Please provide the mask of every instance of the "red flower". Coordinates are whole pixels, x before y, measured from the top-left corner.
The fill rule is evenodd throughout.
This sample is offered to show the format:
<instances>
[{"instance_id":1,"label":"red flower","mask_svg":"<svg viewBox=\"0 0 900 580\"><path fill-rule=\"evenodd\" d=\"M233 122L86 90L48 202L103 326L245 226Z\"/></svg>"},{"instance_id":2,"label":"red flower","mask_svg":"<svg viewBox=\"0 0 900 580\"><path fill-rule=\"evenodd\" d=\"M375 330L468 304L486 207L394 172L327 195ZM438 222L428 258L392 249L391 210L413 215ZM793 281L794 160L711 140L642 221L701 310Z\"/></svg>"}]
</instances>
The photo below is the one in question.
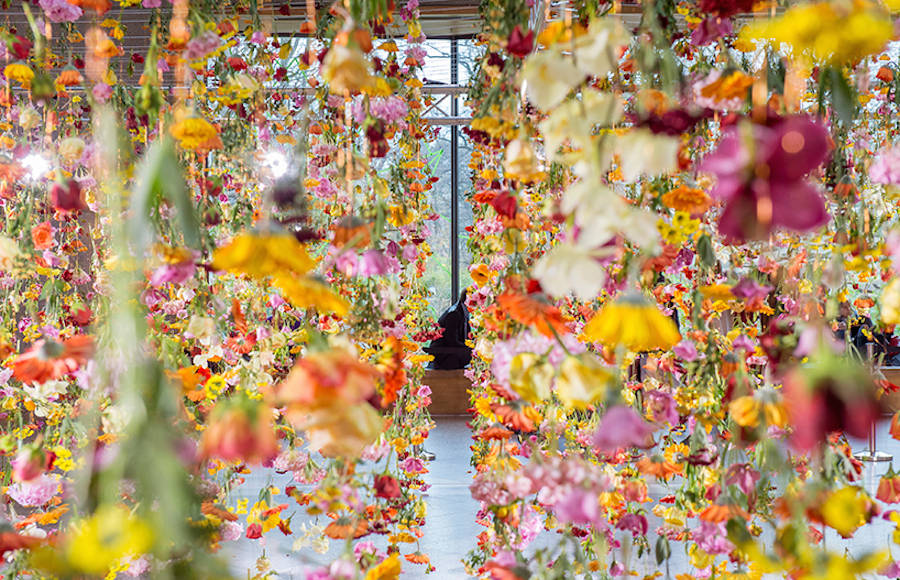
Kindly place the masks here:
<instances>
[{"instance_id":1,"label":"red flower","mask_svg":"<svg viewBox=\"0 0 900 580\"><path fill-rule=\"evenodd\" d=\"M382 475L376 475L374 480L375 496L384 499L394 499L401 496L401 492L399 482L392 476L386 474Z\"/></svg>"},{"instance_id":2,"label":"red flower","mask_svg":"<svg viewBox=\"0 0 900 580\"><path fill-rule=\"evenodd\" d=\"M27 351L16 358L13 363L13 376L20 381L28 383L43 383L50 380L55 380L67 374L75 371L87 362L93 354L94 348L93 337L86 335L77 335L59 342L51 340L41 340L37 342Z\"/></svg>"},{"instance_id":3,"label":"red flower","mask_svg":"<svg viewBox=\"0 0 900 580\"><path fill-rule=\"evenodd\" d=\"M88 209L82 197L81 187L76 180L70 180L64 185L55 182L51 188L51 203L56 210L63 212L75 211Z\"/></svg>"},{"instance_id":4,"label":"red flower","mask_svg":"<svg viewBox=\"0 0 900 580\"><path fill-rule=\"evenodd\" d=\"M249 539L259 539L262 535L262 526L258 522L253 524L249 525L246 531L246 537Z\"/></svg>"},{"instance_id":5,"label":"red flower","mask_svg":"<svg viewBox=\"0 0 900 580\"><path fill-rule=\"evenodd\" d=\"M241 71L245 70L249 67L242 57L229 57L227 60L229 67L236 71Z\"/></svg>"},{"instance_id":6,"label":"red flower","mask_svg":"<svg viewBox=\"0 0 900 580\"><path fill-rule=\"evenodd\" d=\"M529 29L528 33L523 35L522 31L517 24L511 33L507 43L507 52L520 58L524 58L532 52L534 43L534 32Z\"/></svg>"},{"instance_id":7,"label":"red flower","mask_svg":"<svg viewBox=\"0 0 900 580\"><path fill-rule=\"evenodd\" d=\"M515 218L517 210L517 199L507 191L503 191L492 198L489 202L491 206L500 216L507 217L511 219Z\"/></svg>"}]
</instances>

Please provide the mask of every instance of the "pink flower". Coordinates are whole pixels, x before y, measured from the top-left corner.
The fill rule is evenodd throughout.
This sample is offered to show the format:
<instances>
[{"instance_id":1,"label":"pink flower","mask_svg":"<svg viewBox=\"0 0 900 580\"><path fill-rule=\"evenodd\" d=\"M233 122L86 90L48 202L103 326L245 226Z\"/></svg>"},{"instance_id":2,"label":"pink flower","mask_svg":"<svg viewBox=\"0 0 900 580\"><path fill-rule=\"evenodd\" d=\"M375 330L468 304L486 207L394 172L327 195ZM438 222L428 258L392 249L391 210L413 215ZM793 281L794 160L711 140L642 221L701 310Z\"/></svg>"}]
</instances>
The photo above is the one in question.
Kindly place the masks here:
<instances>
[{"instance_id":1,"label":"pink flower","mask_svg":"<svg viewBox=\"0 0 900 580\"><path fill-rule=\"evenodd\" d=\"M112 93L112 88L110 85L103 83L98 83L93 86L92 90L92 94L95 99L100 103L104 103L111 97Z\"/></svg>"},{"instance_id":2,"label":"pink flower","mask_svg":"<svg viewBox=\"0 0 900 580\"><path fill-rule=\"evenodd\" d=\"M629 531L636 537L640 535L646 535L648 530L648 523L646 517L640 514L628 513L621 517L616 524L616 528Z\"/></svg>"},{"instance_id":3,"label":"pink flower","mask_svg":"<svg viewBox=\"0 0 900 580\"><path fill-rule=\"evenodd\" d=\"M554 513L560 521L580 525L590 524L601 529L605 528L606 524L600 513L597 493L575 486L564 498L553 505Z\"/></svg>"},{"instance_id":4,"label":"pink flower","mask_svg":"<svg viewBox=\"0 0 900 580\"><path fill-rule=\"evenodd\" d=\"M749 496L755 489L756 484L761 477L759 472L751 468L749 464L734 464L728 470L726 476L726 485L736 485L745 495Z\"/></svg>"},{"instance_id":5,"label":"pink flower","mask_svg":"<svg viewBox=\"0 0 900 580\"><path fill-rule=\"evenodd\" d=\"M185 57L189 60L196 60L206 56L215 51L221 46L222 40L215 32L207 31L202 34L193 38L187 43L185 51Z\"/></svg>"},{"instance_id":6,"label":"pink flower","mask_svg":"<svg viewBox=\"0 0 900 580\"><path fill-rule=\"evenodd\" d=\"M679 424L680 415L677 411L677 406L671 394L660 390L653 390L646 392L645 397L649 411L654 421L658 423L663 423L667 422L674 426Z\"/></svg>"},{"instance_id":7,"label":"pink flower","mask_svg":"<svg viewBox=\"0 0 900 580\"><path fill-rule=\"evenodd\" d=\"M829 152L829 135L824 126L805 114L776 119L767 125L746 122L729 128L716 150L702 161L697 170L715 175L718 181L711 194L725 203L718 225L719 232L730 241L764 240L778 227L802 232L816 229L826 223L829 217L822 197L818 191L805 177L820 166Z\"/></svg>"},{"instance_id":8,"label":"pink flower","mask_svg":"<svg viewBox=\"0 0 900 580\"><path fill-rule=\"evenodd\" d=\"M39 4L49 20L55 23L68 22L73 22L79 19L83 13L81 8L70 3L66 0L39 0Z\"/></svg>"},{"instance_id":9,"label":"pink flower","mask_svg":"<svg viewBox=\"0 0 900 580\"><path fill-rule=\"evenodd\" d=\"M698 359L698 353L693 341L688 340L684 340L676 345L673 349L674 354L686 362L692 362Z\"/></svg>"},{"instance_id":10,"label":"pink flower","mask_svg":"<svg viewBox=\"0 0 900 580\"><path fill-rule=\"evenodd\" d=\"M692 534L692 539L697 543L697 547L709 554L728 554L734 549L734 545L727 539L727 533L724 521L717 524L701 520L699 528L695 529Z\"/></svg>"},{"instance_id":11,"label":"pink flower","mask_svg":"<svg viewBox=\"0 0 900 580\"><path fill-rule=\"evenodd\" d=\"M639 416L632 408L622 405L617 405L608 410L602 419L593 439L593 444L599 451L613 453L618 449L631 447L648 448L654 444L651 436L655 429L652 425Z\"/></svg>"},{"instance_id":12,"label":"pink flower","mask_svg":"<svg viewBox=\"0 0 900 580\"><path fill-rule=\"evenodd\" d=\"M900 147L896 146L887 148L881 151L872 163L869 169L869 178L874 183L889 185L896 185L900 184Z\"/></svg>"},{"instance_id":13,"label":"pink flower","mask_svg":"<svg viewBox=\"0 0 900 580\"><path fill-rule=\"evenodd\" d=\"M39 507L46 504L58 493L59 487L59 479L45 474L29 482L19 482L9 486L7 489L7 495L12 499L24 507Z\"/></svg>"}]
</instances>

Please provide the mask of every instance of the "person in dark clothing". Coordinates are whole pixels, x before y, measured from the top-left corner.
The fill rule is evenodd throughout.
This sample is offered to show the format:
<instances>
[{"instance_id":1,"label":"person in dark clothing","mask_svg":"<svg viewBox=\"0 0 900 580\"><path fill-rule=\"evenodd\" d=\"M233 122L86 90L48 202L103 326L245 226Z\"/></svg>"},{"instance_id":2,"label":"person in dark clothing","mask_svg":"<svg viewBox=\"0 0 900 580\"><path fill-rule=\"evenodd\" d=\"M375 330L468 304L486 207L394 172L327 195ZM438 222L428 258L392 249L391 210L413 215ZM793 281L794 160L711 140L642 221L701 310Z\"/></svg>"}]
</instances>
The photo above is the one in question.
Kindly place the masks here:
<instances>
[{"instance_id":1,"label":"person in dark clothing","mask_svg":"<svg viewBox=\"0 0 900 580\"><path fill-rule=\"evenodd\" d=\"M424 351L434 356L434 360L430 363L429 368L443 370L463 369L471 362L472 350L466 344L470 330L469 319L469 313L465 303L467 295L467 289L463 289L458 301L445 311L438 320L439 326L444 330L441 337L432 341Z\"/></svg>"}]
</instances>

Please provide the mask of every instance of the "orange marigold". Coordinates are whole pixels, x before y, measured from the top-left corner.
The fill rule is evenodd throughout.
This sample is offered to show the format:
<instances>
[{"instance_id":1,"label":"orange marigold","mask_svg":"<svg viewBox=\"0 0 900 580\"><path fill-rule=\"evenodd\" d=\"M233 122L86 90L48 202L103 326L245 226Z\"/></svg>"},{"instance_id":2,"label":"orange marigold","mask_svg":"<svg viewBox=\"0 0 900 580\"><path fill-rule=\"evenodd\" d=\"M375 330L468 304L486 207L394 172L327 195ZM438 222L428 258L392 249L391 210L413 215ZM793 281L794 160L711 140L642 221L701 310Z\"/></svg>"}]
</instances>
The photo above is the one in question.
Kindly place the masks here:
<instances>
[{"instance_id":1,"label":"orange marigold","mask_svg":"<svg viewBox=\"0 0 900 580\"><path fill-rule=\"evenodd\" d=\"M681 185L676 188L666 193L662 197L662 201L664 205L677 211L682 211L694 215L698 215L704 213L712 204L712 199L702 189L689 187Z\"/></svg>"}]
</instances>

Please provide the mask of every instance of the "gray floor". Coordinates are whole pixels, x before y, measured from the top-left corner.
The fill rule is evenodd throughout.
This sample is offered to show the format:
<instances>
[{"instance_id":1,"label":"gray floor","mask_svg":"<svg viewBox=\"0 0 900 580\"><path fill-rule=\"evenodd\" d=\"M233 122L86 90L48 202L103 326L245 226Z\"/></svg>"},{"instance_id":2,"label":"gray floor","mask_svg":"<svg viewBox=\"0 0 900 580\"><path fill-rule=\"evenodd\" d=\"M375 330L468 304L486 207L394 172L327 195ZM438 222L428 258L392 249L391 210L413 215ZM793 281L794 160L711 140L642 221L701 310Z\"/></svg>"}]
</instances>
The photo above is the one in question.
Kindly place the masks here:
<instances>
[{"instance_id":1,"label":"gray floor","mask_svg":"<svg viewBox=\"0 0 900 580\"><path fill-rule=\"evenodd\" d=\"M474 521L478 506L470 496L468 487L472 477L472 469L469 464L471 439L466 417L435 417L437 427L430 434L426 447L437 455L437 460L431 463L425 479L431 486L426 495L427 511L425 534L421 542L422 551L428 555L438 571L426 576L423 566L403 562L405 579L424 578L450 579L467 578L460 559L475 545L477 535L484 529ZM295 536L285 537L275 529L260 540L243 540L223 545L223 554L231 560L237 577L243 577L263 552L282 579L303 579L308 570L335 559L343 549L342 542L333 541L328 553L320 555L308 548L294 553L292 545L306 515L299 508L292 524ZM827 532L825 542L829 549L839 551L846 549L857 555L876 549L883 549L889 545L892 527L888 522L879 521L860 529L851 540L844 540L832 531ZM247 476L247 483L240 488L238 497L247 497L253 504L259 491L270 479L282 488L290 484L289 476L277 476L264 469ZM886 420L879 425L877 441L880 450L893 454L900 467L900 443L888 435L889 424ZM870 463L865 466L863 486L874 496L880 478L887 470L890 463ZM673 543L672 573L688 571L687 561L678 543ZM655 571L656 563L646 560L632 562L632 568L641 575ZM651 486L650 495L657 498L670 492L658 486ZM865 446L864 441L853 441L853 449L862 450ZM375 538L376 545L384 547L383 539Z\"/></svg>"}]
</instances>

